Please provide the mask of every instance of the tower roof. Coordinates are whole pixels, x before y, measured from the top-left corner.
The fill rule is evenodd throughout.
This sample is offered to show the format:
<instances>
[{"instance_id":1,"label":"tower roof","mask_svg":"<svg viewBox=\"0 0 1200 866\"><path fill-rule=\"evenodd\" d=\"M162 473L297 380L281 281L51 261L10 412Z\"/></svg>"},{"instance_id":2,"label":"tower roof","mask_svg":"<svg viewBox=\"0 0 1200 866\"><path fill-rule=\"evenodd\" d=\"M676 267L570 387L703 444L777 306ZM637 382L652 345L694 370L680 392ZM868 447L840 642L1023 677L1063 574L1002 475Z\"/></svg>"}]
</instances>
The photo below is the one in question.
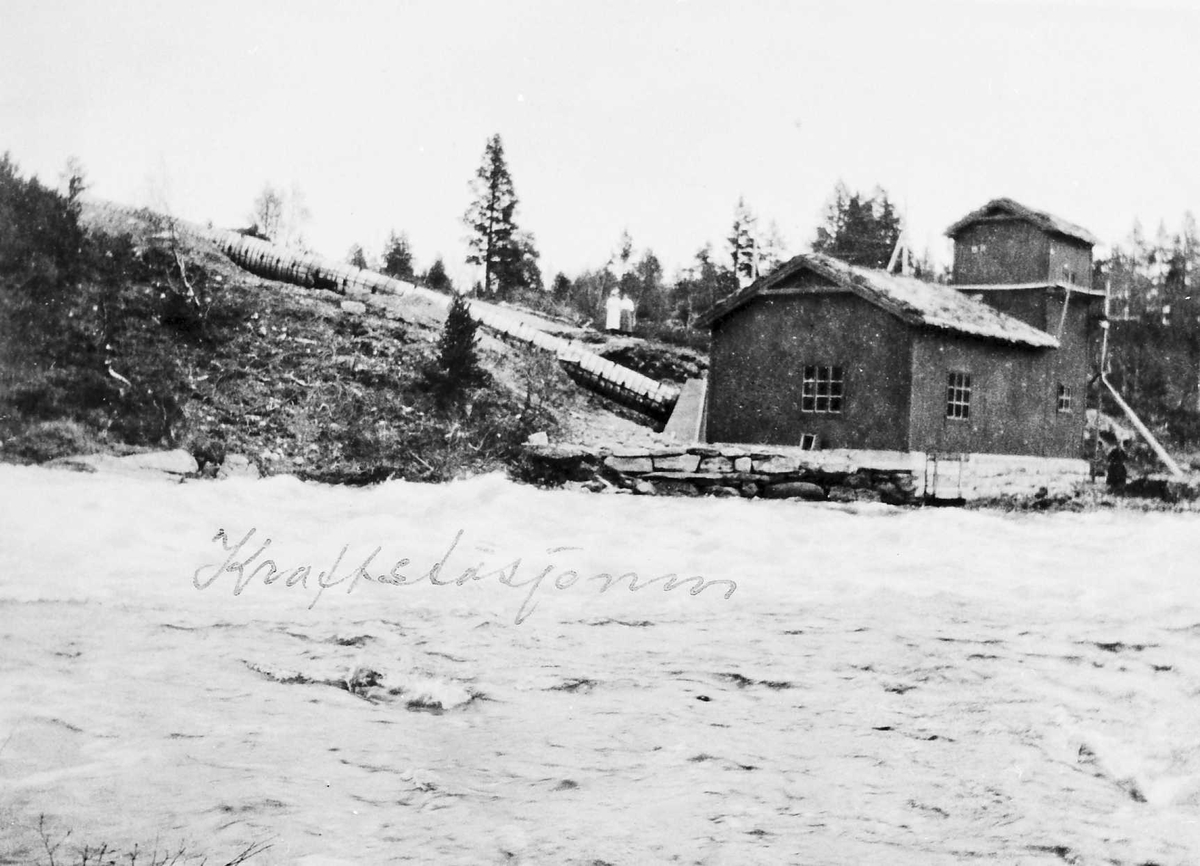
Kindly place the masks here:
<instances>
[{"instance_id":1,"label":"tower roof","mask_svg":"<svg viewBox=\"0 0 1200 866\"><path fill-rule=\"evenodd\" d=\"M955 239L963 230L972 225L983 222L1018 220L1028 222L1047 232L1063 236L1092 246L1098 243L1098 239L1085 229L1046 212L1028 207L1008 198L997 198L963 217L948 228L944 234Z\"/></svg>"}]
</instances>

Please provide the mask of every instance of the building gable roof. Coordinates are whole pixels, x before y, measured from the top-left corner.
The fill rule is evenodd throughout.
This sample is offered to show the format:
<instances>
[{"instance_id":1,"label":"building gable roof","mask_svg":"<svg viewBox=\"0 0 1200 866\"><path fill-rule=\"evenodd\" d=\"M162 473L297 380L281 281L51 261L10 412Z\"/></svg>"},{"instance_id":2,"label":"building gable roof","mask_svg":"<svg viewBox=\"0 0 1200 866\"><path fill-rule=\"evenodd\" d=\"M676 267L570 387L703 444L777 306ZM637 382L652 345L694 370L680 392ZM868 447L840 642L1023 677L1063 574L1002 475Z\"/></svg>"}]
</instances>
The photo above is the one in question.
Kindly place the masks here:
<instances>
[{"instance_id":1,"label":"building gable roof","mask_svg":"<svg viewBox=\"0 0 1200 866\"><path fill-rule=\"evenodd\" d=\"M1008 198L997 198L960 219L948 228L945 234L953 239L966 228L979 222L1005 220L1020 220L1028 222L1047 232L1057 234L1093 246L1098 243L1098 239L1085 229L1046 212L1028 207Z\"/></svg>"},{"instance_id":2,"label":"building gable roof","mask_svg":"<svg viewBox=\"0 0 1200 866\"><path fill-rule=\"evenodd\" d=\"M697 324L703 327L712 325L756 297L769 293L794 275L806 271L812 272L910 324L1031 347L1057 348L1059 344L1054 337L946 286L890 274L885 271L854 266L822 254L810 253L797 256L765 277L719 301L698 319Z\"/></svg>"}]
</instances>

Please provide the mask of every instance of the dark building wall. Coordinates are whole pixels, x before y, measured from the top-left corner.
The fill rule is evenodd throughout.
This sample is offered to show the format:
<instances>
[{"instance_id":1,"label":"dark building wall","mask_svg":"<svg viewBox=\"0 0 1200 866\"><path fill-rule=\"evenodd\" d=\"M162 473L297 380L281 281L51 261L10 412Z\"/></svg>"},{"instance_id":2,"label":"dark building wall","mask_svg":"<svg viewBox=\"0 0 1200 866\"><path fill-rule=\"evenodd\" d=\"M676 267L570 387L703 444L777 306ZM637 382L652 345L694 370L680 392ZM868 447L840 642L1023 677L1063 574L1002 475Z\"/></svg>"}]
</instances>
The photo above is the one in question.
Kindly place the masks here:
<instances>
[{"instance_id":1,"label":"dark building wall","mask_svg":"<svg viewBox=\"0 0 1200 866\"><path fill-rule=\"evenodd\" d=\"M913 343L912 450L1062 456L1047 451L1045 437L1048 409L1049 350L1038 350L925 331ZM947 396L949 376L952 372L967 373L971 380L970 417L966 419L947 418Z\"/></svg>"},{"instance_id":2,"label":"dark building wall","mask_svg":"<svg viewBox=\"0 0 1200 866\"><path fill-rule=\"evenodd\" d=\"M1017 290L991 290L978 293L982 300L998 310L1059 338L1060 348L1049 353L1045 374L1047 398L1053 410L1046 417L1045 434L1048 438L1048 456L1078 456L1081 448L1088 380L1098 363L1099 319L1103 306L1103 299L1076 293L1071 294L1065 321L1061 317L1066 292L1056 289L1037 288ZM1058 384L1070 389L1071 407L1069 411L1058 412ZM1063 326L1061 336L1058 329L1061 321Z\"/></svg>"},{"instance_id":3,"label":"dark building wall","mask_svg":"<svg viewBox=\"0 0 1200 866\"><path fill-rule=\"evenodd\" d=\"M1087 370L1086 353L1061 355L1058 350L1018 347L929 332L918 335L913 348L912 450L1012 454L1076 458L1081 456ZM972 386L970 419L963 420L947 418L947 390L951 371L970 373ZM1058 383L1073 387L1071 411L1058 412ZM1082 309L1067 315L1085 321L1088 313Z\"/></svg>"},{"instance_id":4,"label":"dark building wall","mask_svg":"<svg viewBox=\"0 0 1200 866\"><path fill-rule=\"evenodd\" d=\"M1091 288L1092 282L1092 261L1091 248L1085 244L1061 237L1051 236L1049 240L1048 255L1048 280L1055 282L1070 282L1075 285Z\"/></svg>"},{"instance_id":5,"label":"dark building wall","mask_svg":"<svg viewBox=\"0 0 1200 866\"><path fill-rule=\"evenodd\" d=\"M1040 330L1046 331L1048 327L1047 289L1039 287L1030 289L1010 289L986 290L966 293L968 297L975 298L999 311L1022 321Z\"/></svg>"},{"instance_id":6,"label":"dark building wall","mask_svg":"<svg viewBox=\"0 0 1200 866\"><path fill-rule=\"evenodd\" d=\"M910 331L899 320L850 293L840 291L757 298L716 324L711 345L706 436L709 441L798 445L804 433L816 434L819 448L907 450ZM845 394L841 415L801 412L803 369L805 365L841 366L845 374ZM811 284L816 278L806 274L803 279Z\"/></svg>"},{"instance_id":7,"label":"dark building wall","mask_svg":"<svg viewBox=\"0 0 1200 866\"><path fill-rule=\"evenodd\" d=\"M959 284L1025 283L1047 280L1049 275L1049 241L1045 233L1027 222L1014 220L980 222L964 228L955 239L954 260L951 282Z\"/></svg>"},{"instance_id":8,"label":"dark building wall","mask_svg":"<svg viewBox=\"0 0 1200 866\"><path fill-rule=\"evenodd\" d=\"M1049 375L1054 410L1047 428L1047 436L1055 453L1075 457L1080 456L1082 452L1089 379L1099 363L1100 318L1103 311L1103 299L1074 293L1067 300L1067 311L1060 338L1060 348L1052 353ZM1055 291L1047 296L1047 332L1057 336L1066 292ZM1071 408L1061 413L1057 407L1057 388L1060 383L1070 390Z\"/></svg>"}]
</instances>

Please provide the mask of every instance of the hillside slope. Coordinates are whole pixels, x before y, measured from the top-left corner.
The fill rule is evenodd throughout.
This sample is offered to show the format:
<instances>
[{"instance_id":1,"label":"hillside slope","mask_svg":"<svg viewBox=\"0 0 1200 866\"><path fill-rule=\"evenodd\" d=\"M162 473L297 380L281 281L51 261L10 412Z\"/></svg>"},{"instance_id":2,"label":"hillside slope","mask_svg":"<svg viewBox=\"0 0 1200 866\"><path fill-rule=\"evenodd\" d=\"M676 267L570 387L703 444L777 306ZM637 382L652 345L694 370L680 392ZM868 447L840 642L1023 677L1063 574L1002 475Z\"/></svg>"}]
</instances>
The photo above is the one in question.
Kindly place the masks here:
<instances>
[{"instance_id":1,"label":"hillside slope","mask_svg":"<svg viewBox=\"0 0 1200 866\"><path fill-rule=\"evenodd\" d=\"M0 392L0 460L34 462L80 451L123 451L147 447L184 447L211 474L229 453L247 454L264 474L288 473L321 481L361 483L393 477L433 481L517 465L524 438L538 430L567 441L632 441L654 436L646 419L608 405L571 384L554 360L481 335L479 345L487 382L451 397L438 392L428 376L441 323L440 311L415 299L372 295L367 306L324 290L302 288L253 276L236 266L205 240L172 230L171 223L154 214L85 205L81 216L94 237L119 238L120 273L86 283L79 299L104 314L84 336L90 350L66 360L31 345L6 355ZM197 309L180 309L179 294L193 288L201 302Z\"/></svg>"}]
</instances>

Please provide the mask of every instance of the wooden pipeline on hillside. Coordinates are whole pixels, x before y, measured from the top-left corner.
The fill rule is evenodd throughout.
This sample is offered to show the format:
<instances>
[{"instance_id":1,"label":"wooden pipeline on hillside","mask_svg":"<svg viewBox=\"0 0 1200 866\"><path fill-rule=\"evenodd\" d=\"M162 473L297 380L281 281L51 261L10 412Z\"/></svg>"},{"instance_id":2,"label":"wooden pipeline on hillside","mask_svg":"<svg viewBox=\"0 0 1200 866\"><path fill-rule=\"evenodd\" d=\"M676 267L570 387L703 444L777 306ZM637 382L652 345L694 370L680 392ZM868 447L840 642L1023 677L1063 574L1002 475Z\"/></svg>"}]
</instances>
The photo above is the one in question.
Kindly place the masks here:
<instances>
[{"instance_id":1,"label":"wooden pipeline on hillside","mask_svg":"<svg viewBox=\"0 0 1200 866\"><path fill-rule=\"evenodd\" d=\"M509 338L554 354L564 368L577 382L622 404L662 419L668 417L679 395L678 389L616 364L583 347L580 342L565 339L530 326L519 317L489 304L469 300L472 315L480 324ZM382 293L400 296L415 295L448 309L450 302L448 296L408 282L287 248L256 238L229 231L210 231L206 234L236 263L254 274L312 288L326 289L343 294L350 292Z\"/></svg>"}]
</instances>

